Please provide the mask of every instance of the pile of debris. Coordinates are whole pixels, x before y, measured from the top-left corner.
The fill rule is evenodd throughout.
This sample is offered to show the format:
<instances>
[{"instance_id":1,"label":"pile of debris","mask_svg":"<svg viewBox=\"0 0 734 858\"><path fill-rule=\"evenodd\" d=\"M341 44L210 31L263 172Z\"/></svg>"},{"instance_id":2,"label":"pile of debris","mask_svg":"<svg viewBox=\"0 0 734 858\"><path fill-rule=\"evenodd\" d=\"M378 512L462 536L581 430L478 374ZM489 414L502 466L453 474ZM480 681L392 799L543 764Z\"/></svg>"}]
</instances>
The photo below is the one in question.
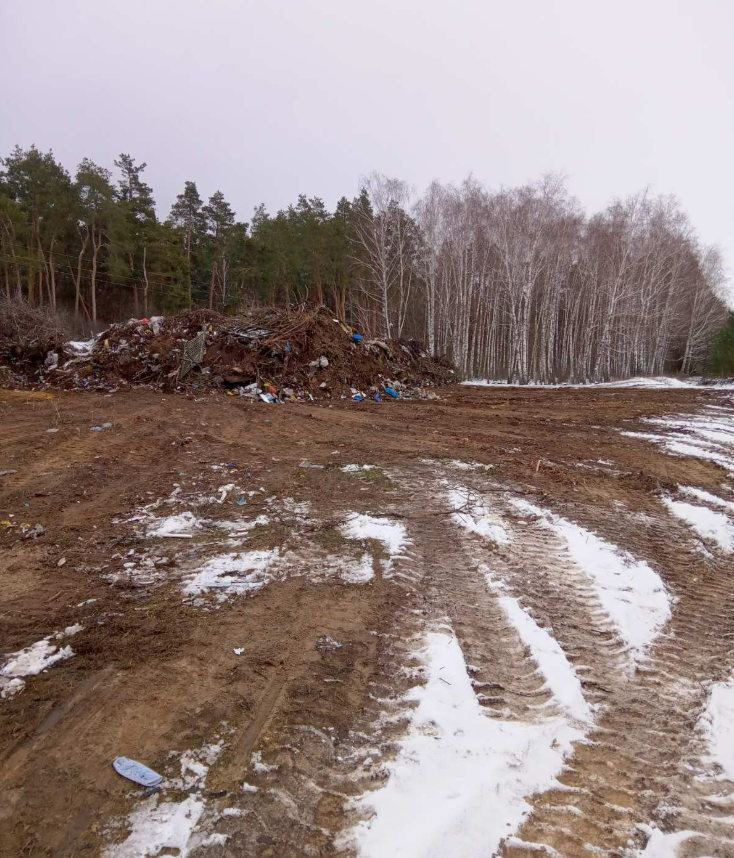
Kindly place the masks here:
<instances>
[{"instance_id":1,"label":"pile of debris","mask_svg":"<svg viewBox=\"0 0 734 858\"><path fill-rule=\"evenodd\" d=\"M288 308L274 308L240 316L223 316L207 310L186 311L170 317L155 317L113 325L91 341L66 343L62 348L49 351L42 361L18 356L11 367L18 379L33 385L113 391L129 386L145 386L166 391L198 392L224 386L231 395L270 402L299 401L321 398L375 399L405 397L439 398L432 388L454 381L454 371L448 363L431 358L422 345L415 341L366 340L331 313L325 306L305 305Z\"/></svg>"}]
</instances>

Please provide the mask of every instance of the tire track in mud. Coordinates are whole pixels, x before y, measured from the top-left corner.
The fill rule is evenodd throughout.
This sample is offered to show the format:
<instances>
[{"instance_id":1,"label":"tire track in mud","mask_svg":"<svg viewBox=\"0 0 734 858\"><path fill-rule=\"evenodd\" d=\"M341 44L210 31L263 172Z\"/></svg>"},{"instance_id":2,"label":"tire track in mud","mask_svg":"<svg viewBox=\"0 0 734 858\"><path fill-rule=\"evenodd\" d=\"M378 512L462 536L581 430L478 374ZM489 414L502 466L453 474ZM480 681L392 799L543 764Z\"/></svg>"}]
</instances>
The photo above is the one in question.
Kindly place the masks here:
<instances>
[{"instance_id":1,"label":"tire track in mud","mask_svg":"<svg viewBox=\"0 0 734 858\"><path fill-rule=\"evenodd\" d=\"M587 586L578 576L563 545L554 544L553 535L528 523L509 525L515 537L508 547L486 553L489 568L506 582L539 621L548 625L581 676L587 700L600 705L597 723L585 744L578 744L558 787L532 798L533 811L515 837L505 843L500 853L507 858L536 858L539 850L572 858L597 854L619 855L644 839L636 827L656 819L669 824L671 813L678 816L675 828L687 827L706 835L685 841L685 856L731 855L734 827L722 819L726 811L710 811L711 782L692 783L693 761L700 760L701 751L695 725L705 699L702 681L724 677L732 660L731 641L734 634L734 586L723 572L720 561L680 547L692 543L690 536L662 511L646 516L645 528L629 518L606 518L598 531L606 538L642 559L652 559L677 601L671 619L632 678L619 666L624 647ZM500 497L492 495L496 512Z\"/></svg>"}]
</instances>

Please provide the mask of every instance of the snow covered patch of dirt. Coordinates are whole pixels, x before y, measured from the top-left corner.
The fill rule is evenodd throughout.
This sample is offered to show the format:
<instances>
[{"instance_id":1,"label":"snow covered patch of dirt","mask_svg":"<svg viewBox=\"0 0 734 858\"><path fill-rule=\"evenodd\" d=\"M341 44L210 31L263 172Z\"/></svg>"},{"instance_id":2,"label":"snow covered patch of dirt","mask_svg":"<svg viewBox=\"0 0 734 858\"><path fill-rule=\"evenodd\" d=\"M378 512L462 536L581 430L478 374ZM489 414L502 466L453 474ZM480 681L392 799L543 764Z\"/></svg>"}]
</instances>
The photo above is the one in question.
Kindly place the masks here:
<instances>
[{"instance_id":1,"label":"snow covered patch of dirt","mask_svg":"<svg viewBox=\"0 0 734 858\"><path fill-rule=\"evenodd\" d=\"M341 533L348 539L361 540L373 539L382 543L389 556L385 570L388 574L391 570L393 560L403 556L403 550L409 543L405 526L401 523L385 518L380 518L358 513L351 513L346 522L340 528Z\"/></svg>"},{"instance_id":2,"label":"snow covered patch of dirt","mask_svg":"<svg viewBox=\"0 0 734 858\"><path fill-rule=\"evenodd\" d=\"M698 723L698 728L706 738L711 758L721 769L723 777L734 782L734 744L731 739L731 733L734 722L734 673L727 683L716 683L712 685L706 708Z\"/></svg>"},{"instance_id":3,"label":"snow covered patch of dirt","mask_svg":"<svg viewBox=\"0 0 734 858\"><path fill-rule=\"evenodd\" d=\"M343 845L354 847L362 858L384 858L385 854L409 858L423 858L427 855L448 855L463 858L494 854L503 839L515 832L531 809L525 798L553 786L564 767L564 758L583 734L560 717L536 724L492 720L482 709L473 690L461 647L454 636L432 631L426 635L419 653L426 682L410 691L406 698L416 703L407 737L400 741L397 759L383 764L390 777L384 787L355 799L355 807L373 816L345 833Z\"/></svg>"},{"instance_id":4,"label":"snow covered patch of dirt","mask_svg":"<svg viewBox=\"0 0 734 858\"><path fill-rule=\"evenodd\" d=\"M658 828L640 824L639 829L650 835L644 850L635 850L633 854L634 858L676 858L679 845L698 834L694 831L684 831L665 833Z\"/></svg>"},{"instance_id":5,"label":"snow covered patch of dirt","mask_svg":"<svg viewBox=\"0 0 734 858\"><path fill-rule=\"evenodd\" d=\"M734 502L723 499L709 492L694 487L678 486L679 492L693 498L703 501L708 504L727 509L734 513Z\"/></svg>"},{"instance_id":6,"label":"snow covered patch of dirt","mask_svg":"<svg viewBox=\"0 0 734 858\"><path fill-rule=\"evenodd\" d=\"M58 638L77 633L81 628L69 627L63 632L43 639L23 649L5 656L5 661L0 671L0 698L8 698L22 691L25 686L24 677L36 675L63 660L73 657L75 654L71 646L59 647L50 641Z\"/></svg>"},{"instance_id":7,"label":"snow covered patch of dirt","mask_svg":"<svg viewBox=\"0 0 734 858\"><path fill-rule=\"evenodd\" d=\"M581 527L519 498L510 498L510 504L523 514L537 516L542 525L560 535L567 544L572 560L593 583L602 606L629 647L633 667L646 657L650 646L671 617L671 598L661 578L646 562L637 560L630 554L607 542Z\"/></svg>"},{"instance_id":8,"label":"snow covered patch of dirt","mask_svg":"<svg viewBox=\"0 0 734 858\"><path fill-rule=\"evenodd\" d=\"M712 541L725 553L734 553L734 527L724 513L714 511L706 507L673 500L669 498L663 498L663 502L671 513L686 523L703 539Z\"/></svg>"},{"instance_id":9,"label":"snow covered patch of dirt","mask_svg":"<svg viewBox=\"0 0 734 858\"><path fill-rule=\"evenodd\" d=\"M360 558L341 574L341 578L344 582L354 584L362 584L367 583L374 578L374 567L371 555L365 553Z\"/></svg>"},{"instance_id":10,"label":"snow covered patch of dirt","mask_svg":"<svg viewBox=\"0 0 734 858\"><path fill-rule=\"evenodd\" d=\"M523 643L530 649L532 656L543 674L556 701L571 718L577 721L589 723L593 720L592 710L584 697L580 680L562 648L550 631L541 627L521 605L517 599L504 593L504 586L492 578L491 574L487 573L486 578L488 585L498 596L500 604L508 619L518 633Z\"/></svg>"},{"instance_id":11,"label":"snow covered patch of dirt","mask_svg":"<svg viewBox=\"0 0 734 858\"><path fill-rule=\"evenodd\" d=\"M715 412L699 415L672 416L659 418L650 418L646 422L659 428L669 430L666 434L659 434L631 431L621 432L626 436L639 438L660 444L671 454L698 458L717 463L734 474L734 410L723 407Z\"/></svg>"},{"instance_id":12,"label":"snow covered patch of dirt","mask_svg":"<svg viewBox=\"0 0 734 858\"><path fill-rule=\"evenodd\" d=\"M272 577L268 572L269 568L278 558L280 554L278 547L271 550L259 550L247 552L222 554L211 558L205 562L202 568L185 579L183 590L185 597L196 597L213 592L218 601L224 601L231 596L244 594L258 590L270 583Z\"/></svg>"},{"instance_id":13,"label":"snow covered patch of dirt","mask_svg":"<svg viewBox=\"0 0 734 858\"><path fill-rule=\"evenodd\" d=\"M205 798L202 794L210 767L218 759L224 748L224 741L219 741L195 750L187 751L180 755L180 777L167 779L163 783L163 788L192 792L182 801L166 801L160 793L146 799L121 823L116 823L115 828L126 827L129 833L124 841L107 847L103 853L104 858L145 858L174 852L181 858L190 855L200 848L212 845L225 845L227 835L209 833L210 825L217 820L218 816L207 811ZM173 752L170 756L177 757L177 753Z\"/></svg>"},{"instance_id":14,"label":"snow covered patch of dirt","mask_svg":"<svg viewBox=\"0 0 734 858\"><path fill-rule=\"evenodd\" d=\"M460 486L455 486L448 489L446 498L454 511L451 517L454 522L469 531L500 545L508 544L510 540L509 536L499 517L491 513L482 503L478 495L467 488Z\"/></svg>"}]
</instances>

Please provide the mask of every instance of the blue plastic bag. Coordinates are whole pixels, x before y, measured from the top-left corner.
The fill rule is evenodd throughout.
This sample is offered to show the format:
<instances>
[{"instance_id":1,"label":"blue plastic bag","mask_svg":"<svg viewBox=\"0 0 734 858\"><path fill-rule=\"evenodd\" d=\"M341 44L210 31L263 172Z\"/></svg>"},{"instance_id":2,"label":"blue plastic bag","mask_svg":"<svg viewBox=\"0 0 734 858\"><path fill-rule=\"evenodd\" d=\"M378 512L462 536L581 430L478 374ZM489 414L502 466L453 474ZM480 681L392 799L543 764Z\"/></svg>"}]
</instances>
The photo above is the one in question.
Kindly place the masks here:
<instances>
[{"instance_id":1,"label":"blue plastic bag","mask_svg":"<svg viewBox=\"0 0 734 858\"><path fill-rule=\"evenodd\" d=\"M391 387L385 387L385 393L386 393L392 397L392 398L397 399L399 398L399 394Z\"/></svg>"},{"instance_id":2,"label":"blue plastic bag","mask_svg":"<svg viewBox=\"0 0 734 858\"><path fill-rule=\"evenodd\" d=\"M149 787L157 786L163 779L163 777L148 767L134 760L124 757L117 757L113 762L113 766L116 772L122 776L142 786Z\"/></svg>"}]
</instances>

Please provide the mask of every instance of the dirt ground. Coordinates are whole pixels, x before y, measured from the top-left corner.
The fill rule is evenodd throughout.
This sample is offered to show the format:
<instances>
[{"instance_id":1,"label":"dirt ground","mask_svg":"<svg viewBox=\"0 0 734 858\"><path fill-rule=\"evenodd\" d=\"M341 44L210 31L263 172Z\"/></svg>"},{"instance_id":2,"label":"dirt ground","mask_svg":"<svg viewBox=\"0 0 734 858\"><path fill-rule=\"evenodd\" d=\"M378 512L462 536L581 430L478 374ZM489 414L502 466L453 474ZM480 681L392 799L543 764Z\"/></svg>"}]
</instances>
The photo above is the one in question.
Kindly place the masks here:
<instances>
[{"instance_id":1,"label":"dirt ground","mask_svg":"<svg viewBox=\"0 0 734 858\"><path fill-rule=\"evenodd\" d=\"M645 418L701 413L712 405L733 413L732 395L711 389L534 389L454 387L437 402L252 404L218 394L198 399L139 390L120 394L0 392L0 472L0 542L0 658L79 624L84 628L60 641L75 654L26 679L23 691L0 701L0 856L176 855L291 856L353 854L344 835L360 818L350 799L383 784L386 770L370 761L394 759L410 722L411 642L434 622L449 622L473 671L488 717L524 717L529 702L548 703L549 693L526 648L513 638L478 567L485 562L551 627L571 662L584 668L582 687L600 713L588 741L578 744L557 788L535 795L517 838L499 846L504 857L623 855L647 841L643 825L702 833L682 846L680 856L734 856L734 784L699 777L700 737L695 729L709 682L725 680L734 666L734 577L731 559L704 545L660 503L684 484L732 498L728 472L714 461L668 454L661 446L621 431L647 432ZM672 616L645 664L631 679L623 674L620 642L572 579L564 548L531 522L522 523L502 499L509 492L563 516L652 566L675 599ZM202 834L185 848L125 846L136 809L160 801L114 773L111 761L120 754L143 762L170 780L164 797L197 809ZM509 551L468 536L453 522L442 486L456 481L498 504L508 524L524 534ZM197 590L195 576L224 552L235 565L237 556L276 558L271 571L247 587ZM403 524L410 547L393 559L378 539L349 539L343 528L355 512ZM152 524L189 510L205 522L185 538L150 535ZM375 574L364 583L348 577L366 554ZM181 758L193 748L208 766L182 771ZM342 470L348 464L374 465L372 470ZM35 539L22 524L46 528ZM491 465L462 471L455 462Z\"/></svg>"}]
</instances>

